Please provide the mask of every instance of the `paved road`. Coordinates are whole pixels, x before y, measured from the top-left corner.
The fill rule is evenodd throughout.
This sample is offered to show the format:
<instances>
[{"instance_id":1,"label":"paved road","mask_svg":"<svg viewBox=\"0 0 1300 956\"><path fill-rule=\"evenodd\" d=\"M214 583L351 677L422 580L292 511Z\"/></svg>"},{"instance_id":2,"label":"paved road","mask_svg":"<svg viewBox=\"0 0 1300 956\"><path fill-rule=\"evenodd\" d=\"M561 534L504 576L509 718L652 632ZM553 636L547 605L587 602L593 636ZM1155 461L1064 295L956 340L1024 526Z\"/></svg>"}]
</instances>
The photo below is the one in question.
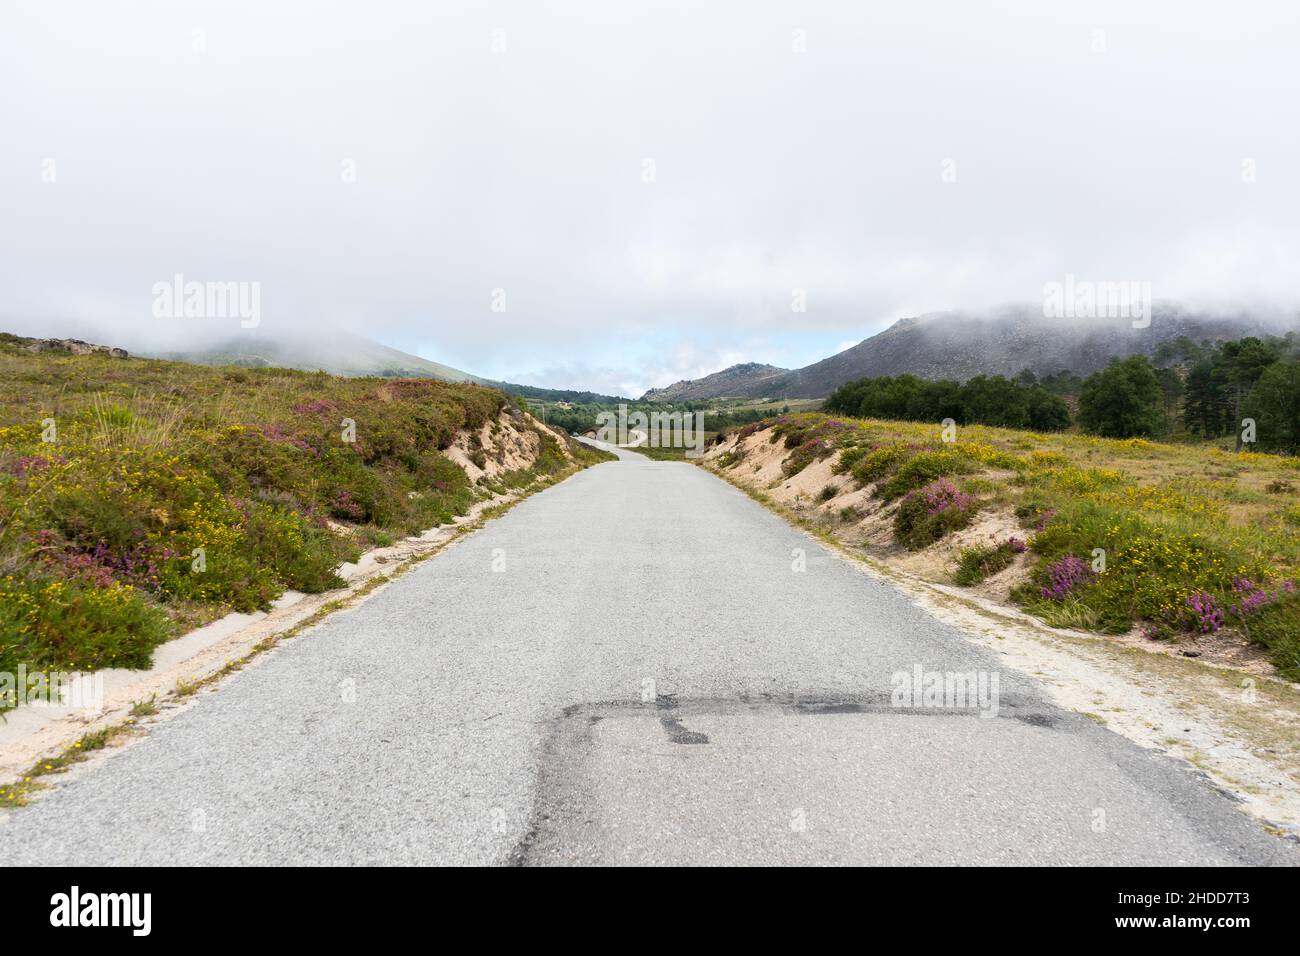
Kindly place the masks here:
<instances>
[{"instance_id":1,"label":"paved road","mask_svg":"<svg viewBox=\"0 0 1300 956\"><path fill-rule=\"evenodd\" d=\"M539 494L356 607L275 650L130 746L12 815L0 834L8 864L541 863L1295 863L1295 849L1264 832L1185 767L1131 745L1088 719L1052 708L1036 686L723 482L693 466L624 455ZM931 699L897 707L890 675L916 668L998 677L997 702Z\"/></svg>"}]
</instances>

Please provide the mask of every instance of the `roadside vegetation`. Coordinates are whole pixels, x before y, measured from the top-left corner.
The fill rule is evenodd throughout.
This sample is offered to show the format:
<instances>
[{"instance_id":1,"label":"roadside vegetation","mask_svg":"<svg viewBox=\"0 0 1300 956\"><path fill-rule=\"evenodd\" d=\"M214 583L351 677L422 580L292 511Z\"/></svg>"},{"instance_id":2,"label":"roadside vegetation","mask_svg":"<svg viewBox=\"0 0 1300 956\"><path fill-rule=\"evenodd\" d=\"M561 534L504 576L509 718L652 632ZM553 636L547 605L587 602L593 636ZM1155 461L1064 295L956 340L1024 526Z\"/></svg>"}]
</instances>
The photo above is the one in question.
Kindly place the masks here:
<instances>
[{"instance_id":1,"label":"roadside vegetation","mask_svg":"<svg viewBox=\"0 0 1300 956\"><path fill-rule=\"evenodd\" d=\"M0 338L0 670L91 670L104 667L146 667L157 644L231 610L263 610L288 589L314 593L342 586L336 569L368 548L445 523L495 491L509 490L603 455L590 449L563 450L554 434L537 428L516 404L494 389L422 379L346 378L281 369L239 369L89 355L29 352L11 335ZM474 484L445 452L460 436L471 435L470 456L485 457L478 432L502 430L502 412L515 428L538 435L532 466Z\"/></svg>"},{"instance_id":2,"label":"roadside vegetation","mask_svg":"<svg viewBox=\"0 0 1300 956\"><path fill-rule=\"evenodd\" d=\"M946 572L948 581L975 586L1018 568L1008 598L1050 624L1113 633L1139 628L1158 641L1231 629L1266 647L1281 675L1300 681L1300 457L1233 451L1230 438L1215 444L1182 445L970 425L945 434L938 424L798 414L752 424L722 437L710 456L715 468L743 484L774 474L762 488L777 495L815 462L825 462L809 494L819 523L841 537L861 523L888 521L895 547L904 553L922 551L964 530L971 543L955 552ZM759 464L779 446L781 466ZM837 479L823 487L823 471Z\"/></svg>"}]
</instances>

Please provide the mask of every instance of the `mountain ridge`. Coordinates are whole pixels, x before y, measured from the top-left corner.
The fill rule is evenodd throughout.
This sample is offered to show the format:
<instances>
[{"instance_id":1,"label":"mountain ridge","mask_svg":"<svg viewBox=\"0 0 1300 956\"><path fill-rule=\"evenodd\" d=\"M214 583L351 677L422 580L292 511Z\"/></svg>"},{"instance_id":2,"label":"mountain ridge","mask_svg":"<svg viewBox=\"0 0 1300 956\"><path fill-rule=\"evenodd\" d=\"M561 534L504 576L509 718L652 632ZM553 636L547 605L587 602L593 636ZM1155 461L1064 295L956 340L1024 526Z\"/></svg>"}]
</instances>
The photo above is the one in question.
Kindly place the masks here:
<instances>
[{"instance_id":1,"label":"mountain ridge","mask_svg":"<svg viewBox=\"0 0 1300 956\"><path fill-rule=\"evenodd\" d=\"M1161 343L1185 336L1197 342L1207 339L1214 341L1300 329L1300 318L1245 314L1189 311L1177 306L1156 305L1147 328L1134 328L1130 318L1080 320L1044 318L1041 309L1013 306L981 312L947 311L900 318L887 328L838 353L804 367L777 374L755 376L736 372L756 365L748 362L692 381L678 382L664 390L650 390L642 398L661 402L665 391L698 400L712 398L824 398L839 385L861 378L912 374L922 378L966 380L980 374L1012 376L1026 368L1043 375L1066 369L1082 376L1098 370L1115 358L1154 353Z\"/></svg>"},{"instance_id":2,"label":"mountain ridge","mask_svg":"<svg viewBox=\"0 0 1300 956\"><path fill-rule=\"evenodd\" d=\"M453 383L470 383L498 389L509 394L540 400L615 403L629 399L576 389L558 389L523 385L486 378L388 346L363 336L341 331L332 331L321 339L277 338L261 335L212 341L192 349L139 352L140 356L205 365L230 365L238 367L276 367L325 372L346 377L373 376L396 378L430 378Z\"/></svg>"},{"instance_id":3,"label":"mountain ridge","mask_svg":"<svg viewBox=\"0 0 1300 956\"><path fill-rule=\"evenodd\" d=\"M729 391L742 387L755 387L766 381L790 373L789 369L756 362L738 364L694 380L681 380L665 387L648 389L640 399L644 401L687 401L699 398L730 397Z\"/></svg>"}]
</instances>

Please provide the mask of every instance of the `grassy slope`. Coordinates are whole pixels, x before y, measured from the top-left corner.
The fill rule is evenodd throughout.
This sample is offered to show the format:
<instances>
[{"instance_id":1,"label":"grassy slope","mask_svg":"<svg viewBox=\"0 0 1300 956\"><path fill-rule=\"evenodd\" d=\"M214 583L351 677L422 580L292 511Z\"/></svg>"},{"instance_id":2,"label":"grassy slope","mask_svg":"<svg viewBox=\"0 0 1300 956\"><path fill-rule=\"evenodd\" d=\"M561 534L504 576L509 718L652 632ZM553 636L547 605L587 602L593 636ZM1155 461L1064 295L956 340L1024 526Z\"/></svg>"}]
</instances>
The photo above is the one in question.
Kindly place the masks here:
<instances>
[{"instance_id":1,"label":"grassy slope","mask_svg":"<svg viewBox=\"0 0 1300 956\"><path fill-rule=\"evenodd\" d=\"M476 487L442 451L464 430L480 428L514 406L495 389L425 380L350 379L281 369L237 369L101 356L33 355L0 340L0 671L14 671L19 662L37 670L148 666L156 644L229 610L263 609L288 587L314 593L341 585L335 569L365 547L431 527L464 513L476 498L570 467L553 435L539 430L540 451L533 467ZM344 441L343 419L355 421L355 442ZM575 453L586 463L600 456L584 449ZM534 428L520 413L517 426Z\"/></svg>"},{"instance_id":2,"label":"grassy slope","mask_svg":"<svg viewBox=\"0 0 1300 956\"><path fill-rule=\"evenodd\" d=\"M454 383L489 384L466 372L386 346L362 336L333 332L327 336L314 340L275 339L257 334L247 335L197 351L161 354L154 357L214 366L281 367L312 371L322 370L342 376L410 377L431 377Z\"/></svg>"},{"instance_id":3,"label":"grassy slope","mask_svg":"<svg viewBox=\"0 0 1300 956\"><path fill-rule=\"evenodd\" d=\"M1167 445L1138 440L1117 441L1072 434L1041 434L975 426L962 428L955 443L943 443L934 425L905 422L841 419L810 413L788 416L740 431L785 442L787 476L815 461L836 455L835 469L854 487L870 486L876 508L892 509L896 540L920 550L991 512L1014 513L1024 531L1032 567L1028 582L1012 593L1025 608L1053 624L1118 633L1140 622L1153 637L1234 626L1268 647L1281 674L1300 680L1300 598L1293 589L1300 570L1300 459L1229 451L1215 447ZM1013 541L965 555L956 572L959 583L974 583L1005 568L1020 543ZM718 460L721 466L743 476L743 457L732 454ZM1094 549L1105 550L1105 571L1093 572Z\"/></svg>"}]
</instances>

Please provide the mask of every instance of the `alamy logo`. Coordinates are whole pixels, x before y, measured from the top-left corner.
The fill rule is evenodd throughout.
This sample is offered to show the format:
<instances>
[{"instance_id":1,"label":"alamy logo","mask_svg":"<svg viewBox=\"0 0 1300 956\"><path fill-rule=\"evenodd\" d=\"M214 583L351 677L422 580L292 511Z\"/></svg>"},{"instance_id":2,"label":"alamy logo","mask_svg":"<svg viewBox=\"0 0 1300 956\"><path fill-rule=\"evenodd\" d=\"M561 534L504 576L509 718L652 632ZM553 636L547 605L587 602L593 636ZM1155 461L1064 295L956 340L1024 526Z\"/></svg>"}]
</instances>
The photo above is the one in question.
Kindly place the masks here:
<instances>
[{"instance_id":1,"label":"alamy logo","mask_svg":"<svg viewBox=\"0 0 1300 956\"><path fill-rule=\"evenodd\" d=\"M171 281L156 282L152 288L153 297L152 315L160 319L188 318L211 319L239 319L242 328L256 328L260 323L260 282L235 281L217 282L186 281L184 274L176 273Z\"/></svg>"},{"instance_id":2,"label":"alamy logo","mask_svg":"<svg viewBox=\"0 0 1300 956\"><path fill-rule=\"evenodd\" d=\"M689 459L698 458L702 453L705 441L704 412L653 412L648 415L639 411L628 413L626 404L619 404L617 414L608 410L597 415L597 440L623 447L686 448L685 457Z\"/></svg>"},{"instance_id":3,"label":"alamy logo","mask_svg":"<svg viewBox=\"0 0 1300 956\"><path fill-rule=\"evenodd\" d=\"M103 673L85 674L78 672L62 672L28 671L24 663L20 663L14 672L0 670L0 708L6 709L23 705L37 707L44 706L80 709L88 713L99 713L103 708L105 685Z\"/></svg>"},{"instance_id":4,"label":"alamy logo","mask_svg":"<svg viewBox=\"0 0 1300 956\"><path fill-rule=\"evenodd\" d=\"M73 885L69 893L59 893L52 896L50 922L53 927L131 927L135 936L149 936L151 929L151 893L81 893L78 886Z\"/></svg>"},{"instance_id":5,"label":"alamy logo","mask_svg":"<svg viewBox=\"0 0 1300 956\"><path fill-rule=\"evenodd\" d=\"M1133 328L1141 329L1149 327L1151 319L1152 289L1150 282L1134 281L1108 281L1096 282L1076 279L1073 274L1066 274L1064 282L1047 282L1043 288L1044 301L1043 312L1044 318L1131 318Z\"/></svg>"},{"instance_id":6,"label":"alamy logo","mask_svg":"<svg viewBox=\"0 0 1300 956\"><path fill-rule=\"evenodd\" d=\"M999 709L999 673L983 671L955 672L927 671L917 663L911 671L898 671L891 675L891 703L894 708L911 709L976 710L980 717L996 717Z\"/></svg>"}]
</instances>

